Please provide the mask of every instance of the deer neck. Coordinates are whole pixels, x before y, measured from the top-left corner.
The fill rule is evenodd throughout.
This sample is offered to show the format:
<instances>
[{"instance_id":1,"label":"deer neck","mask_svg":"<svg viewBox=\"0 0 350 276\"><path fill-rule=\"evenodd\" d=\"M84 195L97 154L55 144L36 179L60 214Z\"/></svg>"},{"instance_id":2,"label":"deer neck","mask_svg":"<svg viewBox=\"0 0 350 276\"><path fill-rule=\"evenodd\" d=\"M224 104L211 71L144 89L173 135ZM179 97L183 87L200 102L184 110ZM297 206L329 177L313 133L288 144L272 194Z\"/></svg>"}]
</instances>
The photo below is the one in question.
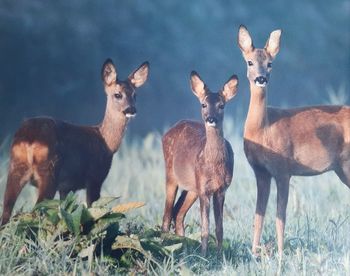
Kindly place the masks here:
<instances>
[{"instance_id":1,"label":"deer neck","mask_svg":"<svg viewBox=\"0 0 350 276\"><path fill-rule=\"evenodd\" d=\"M215 160L219 161L223 158L225 151L225 140L223 136L223 132L222 127L217 128L211 127L206 126L206 142L204 148L204 154L205 160L215 161Z\"/></svg>"},{"instance_id":2,"label":"deer neck","mask_svg":"<svg viewBox=\"0 0 350 276\"><path fill-rule=\"evenodd\" d=\"M110 106L109 102L107 102L107 108L102 122L99 127L99 130L106 144L111 152L114 153L118 150L125 132L128 119L125 115L120 112L113 110Z\"/></svg>"},{"instance_id":3,"label":"deer neck","mask_svg":"<svg viewBox=\"0 0 350 276\"><path fill-rule=\"evenodd\" d=\"M250 137L261 134L265 128L268 124L267 111L267 92L266 87L257 87L254 83L250 83L250 102L247 117L245 124L244 133L244 137L249 139Z\"/></svg>"}]
</instances>

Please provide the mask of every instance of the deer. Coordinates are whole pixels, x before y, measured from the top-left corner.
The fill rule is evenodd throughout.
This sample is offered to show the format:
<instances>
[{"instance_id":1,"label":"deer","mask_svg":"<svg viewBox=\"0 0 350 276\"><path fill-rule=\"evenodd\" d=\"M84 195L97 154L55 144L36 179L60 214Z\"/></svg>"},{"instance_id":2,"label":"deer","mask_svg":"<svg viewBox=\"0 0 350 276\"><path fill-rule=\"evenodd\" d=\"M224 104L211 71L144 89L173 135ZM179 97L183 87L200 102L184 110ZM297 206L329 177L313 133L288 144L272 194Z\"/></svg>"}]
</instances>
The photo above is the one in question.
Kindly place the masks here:
<instances>
[{"instance_id":1,"label":"deer","mask_svg":"<svg viewBox=\"0 0 350 276\"><path fill-rule=\"evenodd\" d=\"M86 189L86 199L88 207L99 198L102 185L110 169L113 155L119 148L129 120L136 115L136 89L144 84L147 79L149 70L149 63L145 62L128 76L127 80L121 81L117 78L117 70L111 59L107 59L102 67L101 75L107 99L104 118L100 124L92 126L85 126L75 125L49 117L36 117L25 120L15 134L10 149L10 158L8 175L4 199L1 226L9 221L14 205L19 194L28 181L37 188L38 197L37 204L45 199L52 199L58 190L60 199L64 199L69 192L81 189Z\"/></svg>"},{"instance_id":2,"label":"deer","mask_svg":"<svg viewBox=\"0 0 350 276\"><path fill-rule=\"evenodd\" d=\"M204 123L190 120L181 120L163 135L162 142L166 171L166 197L162 227L163 232L169 232L171 220L175 219L175 233L180 236L184 236L184 218L191 207L198 197L200 201L201 225L201 254L205 256L207 252L209 232L209 219L210 199L213 198L214 215L215 219L218 254L222 251L223 231L223 209L225 197L225 192L231 183L233 174L234 156L230 143L224 138L223 131L224 108L226 103L236 95L239 80L235 74L228 80L220 91L216 93L212 93L196 72L192 70L190 78L190 84L193 92L201 104L201 115ZM173 207L178 188L182 189L182 193Z\"/></svg>"},{"instance_id":3,"label":"deer","mask_svg":"<svg viewBox=\"0 0 350 276\"><path fill-rule=\"evenodd\" d=\"M290 180L291 176L314 176L330 171L334 171L341 181L350 189L350 107L343 105L328 105L310 106L288 109L284 109L267 106L267 89L274 59L279 51L282 31L279 29L271 32L264 48L255 48L251 37L246 27L241 25L238 32L238 45L242 52L243 57L247 65L247 76L250 86L250 102L244 128L244 150L248 161L254 172L256 179L257 193L252 250L253 255L257 256L267 204L269 199L271 178L275 179L277 190L277 201L276 224L278 254L280 259L283 257L284 237Z\"/></svg>"}]
</instances>

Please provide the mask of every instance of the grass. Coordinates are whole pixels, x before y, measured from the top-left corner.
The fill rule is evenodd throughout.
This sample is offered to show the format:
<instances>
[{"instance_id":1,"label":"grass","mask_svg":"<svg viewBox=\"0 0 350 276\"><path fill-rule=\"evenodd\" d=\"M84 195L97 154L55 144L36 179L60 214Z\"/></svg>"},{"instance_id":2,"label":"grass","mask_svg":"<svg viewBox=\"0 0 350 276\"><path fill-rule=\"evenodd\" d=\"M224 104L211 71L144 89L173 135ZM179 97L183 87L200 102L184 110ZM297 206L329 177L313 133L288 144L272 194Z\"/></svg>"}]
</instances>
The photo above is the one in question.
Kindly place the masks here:
<instances>
[{"instance_id":1,"label":"grass","mask_svg":"<svg viewBox=\"0 0 350 276\"><path fill-rule=\"evenodd\" d=\"M350 275L350 191L332 172L317 177L293 177L291 181L285 240L285 256L280 271L285 275L306 275L315 274L338 275ZM276 205L276 187L272 186L262 241L265 246L262 250L273 252L263 256L259 262L251 258L250 251L256 195L255 179L243 153L240 128L232 118L225 118L225 135L231 143L235 153L234 179L227 193L224 210L224 233L226 253L221 266L216 266L211 256L208 261L188 251L179 258L170 258L151 266L146 261L130 272L160 275L178 274L187 275L194 273L205 275L272 275L279 271L276 255L275 227L274 220ZM146 206L132 212L123 227L127 228L140 229L144 227L153 228L161 224L164 200L164 166L159 133L151 133L141 140L130 140L127 136L119 152L115 155L110 173L103 187L102 196L121 196L120 202L141 201L146 202ZM101 257L93 257L88 260L69 257L74 246L74 240L43 241L34 243L25 238L14 235L15 225L0 233L0 274L67 274L80 275L88 273L101 274L117 274L122 272L109 259ZM16 205L17 212L32 209L36 198L36 190L28 185L23 191ZM199 229L199 206L197 202L190 211L186 219L186 234L198 238ZM9 142L4 142L0 148L0 196L3 197L7 171ZM214 220L211 213L211 233L214 233ZM84 200L84 192L79 192L79 198Z\"/></svg>"}]
</instances>

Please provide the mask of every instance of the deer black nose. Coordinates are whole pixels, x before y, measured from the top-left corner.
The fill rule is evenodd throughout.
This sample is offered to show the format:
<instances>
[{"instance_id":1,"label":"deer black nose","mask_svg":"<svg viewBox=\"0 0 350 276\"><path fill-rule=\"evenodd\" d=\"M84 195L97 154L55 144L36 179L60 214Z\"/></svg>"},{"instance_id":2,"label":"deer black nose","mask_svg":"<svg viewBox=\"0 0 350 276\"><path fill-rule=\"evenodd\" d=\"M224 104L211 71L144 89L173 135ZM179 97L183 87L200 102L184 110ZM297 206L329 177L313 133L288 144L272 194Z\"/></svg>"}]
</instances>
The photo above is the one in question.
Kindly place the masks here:
<instances>
[{"instance_id":1,"label":"deer black nose","mask_svg":"<svg viewBox=\"0 0 350 276\"><path fill-rule=\"evenodd\" d=\"M209 117L206 119L206 123L207 122L211 124L215 124L214 123L216 124L217 123L217 119L213 117Z\"/></svg>"},{"instance_id":2,"label":"deer black nose","mask_svg":"<svg viewBox=\"0 0 350 276\"><path fill-rule=\"evenodd\" d=\"M266 84L267 82L267 78L262 76L260 76L256 78L255 81L257 83L262 84Z\"/></svg>"},{"instance_id":3,"label":"deer black nose","mask_svg":"<svg viewBox=\"0 0 350 276\"><path fill-rule=\"evenodd\" d=\"M137 111L135 107L134 106L130 106L124 110L123 113L127 116L135 116Z\"/></svg>"}]
</instances>

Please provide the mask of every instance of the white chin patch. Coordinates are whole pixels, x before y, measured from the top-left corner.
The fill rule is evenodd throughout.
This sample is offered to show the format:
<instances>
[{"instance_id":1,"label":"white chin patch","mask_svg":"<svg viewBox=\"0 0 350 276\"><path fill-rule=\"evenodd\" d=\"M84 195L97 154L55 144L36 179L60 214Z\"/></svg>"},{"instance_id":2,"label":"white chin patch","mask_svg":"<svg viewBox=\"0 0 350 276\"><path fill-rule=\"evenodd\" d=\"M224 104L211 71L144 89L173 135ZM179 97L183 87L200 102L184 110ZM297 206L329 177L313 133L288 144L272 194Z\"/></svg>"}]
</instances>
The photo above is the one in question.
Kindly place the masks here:
<instances>
[{"instance_id":1,"label":"white chin patch","mask_svg":"<svg viewBox=\"0 0 350 276\"><path fill-rule=\"evenodd\" d=\"M216 127L216 123L215 122L209 123L211 122L206 122L207 126L214 127Z\"/></svg>"},{"instance_id":2,"label":"white chin patch","mask_svg":"<svg viewBox=\"0 0 350 276\"><path fill-rule=\"evenodd\" d=\"M255 84L256 86L261 87L266 87L267 83L265 82L262 84L256 81Z\"/></svg>"},{"instance_id":3,"label":"white chin patch","mask_svg":"<svg viewBox=\"0 0 350 276\"><path fill-rule=\"evenodd\" d=\"M133 118L137 115L135 114L137 113L133 114L128 113L124 115L128 118Z\"/></svg>"}]
</instances>

